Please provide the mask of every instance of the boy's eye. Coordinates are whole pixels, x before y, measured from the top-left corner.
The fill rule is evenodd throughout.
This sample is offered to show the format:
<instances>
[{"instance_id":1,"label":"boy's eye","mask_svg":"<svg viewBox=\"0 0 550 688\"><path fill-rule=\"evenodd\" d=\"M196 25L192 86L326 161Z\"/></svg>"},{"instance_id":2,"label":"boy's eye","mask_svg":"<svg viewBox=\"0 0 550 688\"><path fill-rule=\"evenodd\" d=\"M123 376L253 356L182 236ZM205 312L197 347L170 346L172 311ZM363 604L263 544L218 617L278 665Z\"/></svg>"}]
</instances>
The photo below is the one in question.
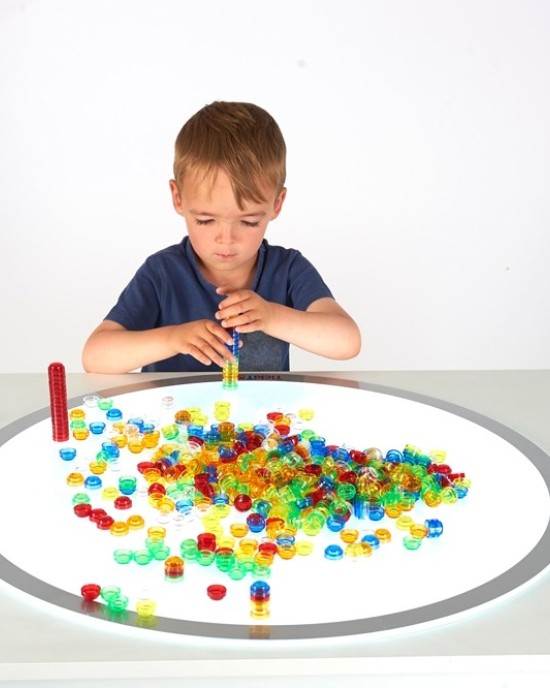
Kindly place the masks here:
<instances>
[{"instance_id":1,"label":"boy's eye","mask_svg":"<svg viewBox=\"0 0 550 688\"><path fill-rule=\"evenodd\" d=\"M206 219L195 218L195 224L199 226L205 226L210 225L214 223L214 219L210 218ZM250 228L254 228L258 227L260 223L259 220L250 221L248 220L241 220L241 224L246 227Z\"/></svg>"}]
</instances>

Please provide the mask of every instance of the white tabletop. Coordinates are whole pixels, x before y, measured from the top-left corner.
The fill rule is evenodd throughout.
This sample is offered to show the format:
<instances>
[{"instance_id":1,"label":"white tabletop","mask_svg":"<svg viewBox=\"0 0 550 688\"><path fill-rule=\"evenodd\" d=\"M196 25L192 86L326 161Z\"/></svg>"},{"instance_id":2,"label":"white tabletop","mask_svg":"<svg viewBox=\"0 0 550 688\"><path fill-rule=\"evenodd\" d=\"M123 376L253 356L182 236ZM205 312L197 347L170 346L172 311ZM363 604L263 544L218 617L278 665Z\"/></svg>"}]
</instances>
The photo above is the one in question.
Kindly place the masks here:
<instances>
[{"instance_id":1,"label":"white tabletop","mask_svg":"<svg viewBox=\"0 0 550 688\"><path fill-rule=\"evenodd\" d=\"M83 678L110 679L113 685L123 685L123 680L140 678L140 685L153 685L161 677L164 686L176 685L177 679L194 677L195 685L233 685L231 676L242 686L264 677L269 686L270 677L290 675L308 685L308 676L319 687L320 677L333 677L343 687L365 677L376 677L376 685L430 685L438 676L483 675L487 685L501 685L499 677L505 673L509 685L536 685L550 676L550 572L546 570L513 596L492 602L475 613L465 613L433 626L418 627L372 637L356 636L319 641L265 642L174 637L170 634L108 629L104 622L75 615L29 597L0 581L0 681L32 680L35 686L48 679L56 679L58 685L77 686ZM538 371L323 373L319 376L354 380L444 401L471 410L512 429L550 454L550 371ZM49 404L47 376L34 374L0 374L0 429ZM128 385L135 380L177 378L182 375L150 375L110 376L70 374L66 377L69 398ZM403 681L385 684L391 675Z\"/></svg>"}]
</instances>

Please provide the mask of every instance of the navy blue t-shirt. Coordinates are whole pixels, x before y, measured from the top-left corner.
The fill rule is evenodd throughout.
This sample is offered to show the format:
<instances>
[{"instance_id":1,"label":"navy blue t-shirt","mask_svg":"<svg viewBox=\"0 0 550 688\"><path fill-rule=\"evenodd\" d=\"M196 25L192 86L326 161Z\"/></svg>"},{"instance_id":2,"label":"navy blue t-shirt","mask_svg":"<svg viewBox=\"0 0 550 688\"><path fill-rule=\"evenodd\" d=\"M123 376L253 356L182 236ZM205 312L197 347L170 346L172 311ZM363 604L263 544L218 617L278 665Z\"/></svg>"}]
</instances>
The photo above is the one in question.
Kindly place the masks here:
<instances>
[{"instance_id":1,"label":"navy blue t-shirt","mask_svg":"<svg viewBox=\"0 0 550 688\"><path fill-rule=\"evenodd\" d=\"M214 315L224 297L216 294L216 287L205 280L200 270L196 255L187 236L179 243L151 255L139 269L105 318L118 323L128 330L145 330L203 319L215 320ZM299 251L271 245L264 239L260 248L252 290L268 301L305 311L317 298L332 297L331 292L315 268ZM261 332L240 335L243 343L239 356L239 369L243 371L289 371L289 343L268 336ZM178 355L143 367L142 372L212 372L212 366L205 366L190 355Z\"/></svg>"}]
</instances>

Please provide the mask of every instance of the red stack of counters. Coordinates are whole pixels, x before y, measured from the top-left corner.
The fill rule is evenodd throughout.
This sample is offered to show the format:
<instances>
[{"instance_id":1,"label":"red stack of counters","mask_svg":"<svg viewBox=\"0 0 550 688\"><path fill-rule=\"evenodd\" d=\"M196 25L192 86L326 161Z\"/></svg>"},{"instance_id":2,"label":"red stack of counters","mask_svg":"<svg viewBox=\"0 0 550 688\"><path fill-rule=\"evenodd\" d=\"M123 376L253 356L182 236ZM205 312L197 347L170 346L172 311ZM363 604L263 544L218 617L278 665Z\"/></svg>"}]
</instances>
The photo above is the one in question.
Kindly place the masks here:
<instances>
[{"instance_id":1,"label":"red stack of counters","mask_svg":"<svg viewBox=\"0 0 550 688\"><path fill-rule=\"evenodd\" d=\"M68 405L67 398L65 366L57 361L48 365L48 376L50 400L50 405L52 425L52 436L54 441L59 442L68 441L69 437Z\"/></svg>"}]
</instances>

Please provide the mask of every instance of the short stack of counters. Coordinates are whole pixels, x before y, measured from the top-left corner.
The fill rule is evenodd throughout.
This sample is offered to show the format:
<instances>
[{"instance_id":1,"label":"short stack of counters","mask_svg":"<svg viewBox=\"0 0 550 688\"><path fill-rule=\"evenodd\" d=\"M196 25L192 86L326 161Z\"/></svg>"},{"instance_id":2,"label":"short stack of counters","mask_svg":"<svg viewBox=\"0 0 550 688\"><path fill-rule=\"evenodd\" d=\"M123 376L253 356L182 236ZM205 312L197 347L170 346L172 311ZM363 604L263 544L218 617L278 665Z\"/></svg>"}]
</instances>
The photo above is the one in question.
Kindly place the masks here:
<instances>
[{"instance_id":1,"label":"short stack of counters","mask_svg":"<svg viewBox=\"0 0 550 688\"><path fill-rule=\"evenodd\" d=\"M187 561L196 561L198 556L198 549L196 540L192 538L187 538L181 542L180 547L180 553L183 559Z\"/></svg>"},{"instance_id":2,"label":"short stack of counters","mask_svg":"<svg viewBox=\"0 0 550 688\"><path fill-rule=\"evenodd\" d=\"M74 487L79 487L84 484L84 476L80 473L76 472L72 472L67 476L66 481L67 485Z\"/></svg>"},{"instance_id":3,"label":"short stack of counters","mask_svg":"<svg viewBox=\"0 0 550 688\"><path fill-rule=\"evenodd\" d=\"M127 609L129 601L127 597L121 593L121 589L117 586L106 586L101 588L100 596L105 602L111 612L118 613L122 613Z\"/></svg>"},{"instance_id":4,"label":"short stack of counters","mask_svg":"<svg viewBox=\"0 0 550 688\"><path fill-rule=\"evenodd\" d=\"M391 542L392 537L391 533L388 529L384 528L378 528L374 531L374 535L378 538L379 543L384 544Z\"/></svg>"},{"instance_id":5,"label":"short stack of counters","mask_svg":"<svg viewBox=\"0 0 550 688\"><path fill-rule=\"evenodd\" d=\"M441 536L443 532L443 523L438 519L426 519L424 523L427 529L426 537L431 538L436 538Z\"/></svg>"},{"instance_id":6,"label":"short stack of counters","mask_svg":"<svg viewBox=\"0 0 550 688\"><path fill-rule=\"evenodd\" d=\"M229 547L218 547L215 552L215 563L217 568L221 571L227 573L233 566L235 562L236 557L233 549Z\"/></svg>"},{"instance_id":7,"label":"short stack of counters","mask_svg":"<svg viewBox=\"0 0 550 688\"><path fill-rule=\"evenodd\" d=\"M250 612L252 617L258 619L264 619L270 616L270 587L268 583L259 579L253 583L250 588L250 599L251 605Z\"/></svg>"},{"instance_id":8,"label":"short stack of counters","mask_svg":"<svg viewBox=\"0 0 550 688\"><path fill-rule=\"evenodd\" d=\"M138 617L142 618L147 619L153 616L156 610L156 603L151 597L149 591L143 590L140 595L136 602L136 612Z\"/></svg>"},{"instance_id":9,"label":"short stack of counters","mask_svg":"<svg viewBox=\"0 0 550 688\"><path fill-rule=\"evenodd\" d=\"M239 353L240 337L238 332L233 328L229 328L229 332L231 333L233 342L231 346L228 346L236 361L226 361L222 371L222 383L224 388L232 389L237 387L239 371Z\"/></svg>"},{"instance_id":10,"label":"short stack of counters","mask_svg":"<svg viewBox=\"0 0 550 688\"><path fill-rule=\"evenodd\" d=\"M229 389L233 389L237 387L239 371L239 366L238 361L234 362L226 362L223 369L222 375L222 379L223 387Z\"/></svg>"},{"instance_id":11,"label":"short stack of counters","mask_svg":"<svg viewBox=\"0 0 550 688\"><path fill-rule=\"evenodd\" d=\"M223 401L216 401L214 404L214 416L216 420L220 422L228 420L230 416L230 402L221 400Z\"/></svg>"},{"instance_id":12,"label":"short stack of counters","mask_svg":"<svg viewBox=\"0 0 550 688\"><path fill-rule=\"evenodd\" d=\"M121 494L127 496L131 495L136 491L137 481L136 477L130 475L120 476L118 483L118 488Z\"/></svg>"},{"instance_id":13,"label":"short stack of counters","mask_svg":"<svg viewBox=\"0 0 550 688\"><path fill-rule=\"evenodd\" d=\"M164 563L165 577L171 579L181 579L184 574L184 560L180 557L175 555L167 557Z\"/></svg>"},{"instance_id":14,"label":"short stack of counters","mask_svg":"<svg viewBox=\"0 0 550 688\"><path fill-rule=\"evenodd\" d=\"M170 547L165 543L166 529L162 526L150 526L147 531L147 536L145 540L145 547L151 554L153 559L160 561L166 561L170 556Z\"/></svg>"},{"instance_id":15,"label":"short stack of counters","mask_svg":"<svg viewBox=\"0 0 550 688\"><path fill-rule=\"evenodd\" d=\"M141 515L137 514L133 514L128 517L127 521L126 521L128 525L130 530L138 530L142 529L145 525L145 519Z\"/></svg>"}]
</instances>

